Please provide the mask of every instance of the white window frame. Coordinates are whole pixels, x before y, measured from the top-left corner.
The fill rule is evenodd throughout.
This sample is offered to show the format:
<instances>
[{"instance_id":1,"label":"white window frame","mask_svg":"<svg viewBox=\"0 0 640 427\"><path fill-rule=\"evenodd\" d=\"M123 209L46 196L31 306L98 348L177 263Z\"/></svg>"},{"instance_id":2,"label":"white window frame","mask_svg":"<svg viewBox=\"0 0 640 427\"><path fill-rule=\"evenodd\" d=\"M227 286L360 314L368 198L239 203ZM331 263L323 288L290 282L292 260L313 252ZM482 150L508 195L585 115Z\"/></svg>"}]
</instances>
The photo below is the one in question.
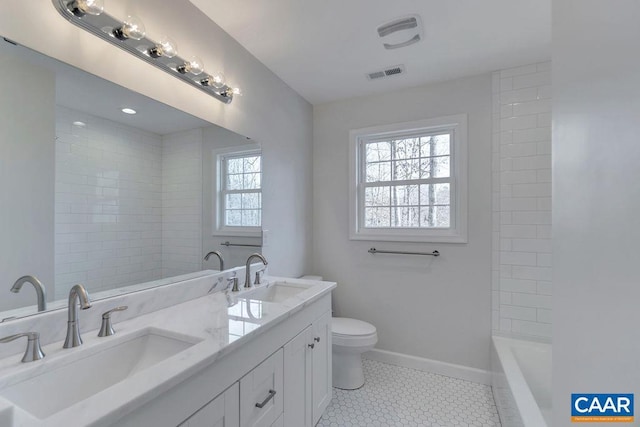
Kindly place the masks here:
<instances>
[{"instance_id":1,"label":"white window frame","mask_svg":"<svg viewBox=\"0 0 640 427\"><path fill-rule=\"evenodd\" d=\"M468 170L467 135L467 114L461 114L423 120L350 130L349 165L349 239L356 240L438 243L467 243ZM449 228L367 228L363 227L364 209L364 175L363 171L364 159L364 142L377 139L422 133L428 134L442 131L451 132L453 137L450 148L451 158L451 223Z\"/></svg>"},{"instance_id":2,"label":"white window frame","mask_svg":"<svg viewBox=\"0 0 640 427\"><path fill-rule=\"evenodd\" d=\"M213 205L212 232L213 236L257 237L262 237L262 226L249 227L247 226L228 226L224 225L225 205L224 195L226 194L223 189L227 178L223 175L227 172L224 163L225 159L231 157L258 155L262 156L262 152L260 147L253 144L240 147L231 147L212 151L212 177L215 182L213 188L215 192L212 196ZM264 188L264 165L261 161L261 195Z\"/></svg>"}]
</instances>

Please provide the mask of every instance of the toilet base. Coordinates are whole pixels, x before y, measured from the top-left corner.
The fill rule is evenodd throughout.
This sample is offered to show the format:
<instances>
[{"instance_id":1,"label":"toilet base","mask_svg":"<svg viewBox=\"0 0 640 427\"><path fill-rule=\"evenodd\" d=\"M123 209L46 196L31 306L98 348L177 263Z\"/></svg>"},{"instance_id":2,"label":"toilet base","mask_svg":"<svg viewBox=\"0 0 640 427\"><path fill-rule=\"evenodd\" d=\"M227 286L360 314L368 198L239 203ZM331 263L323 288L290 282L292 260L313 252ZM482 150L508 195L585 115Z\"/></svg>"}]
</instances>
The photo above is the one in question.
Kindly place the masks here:
<instances>
[{"instance_id":1,"label":"toilet base","mask_svg":"<svg viewBox=\"0 0 640 427\"><path fill-rule=\"evenodd\" d=\"M332 362L333 366L332 371L332 376L333 386L340 389L351 390L361 388L365 383L362 363L361 352L348 352L334 351L332 356L333 358Z\"/></svg>"}]
</instances>

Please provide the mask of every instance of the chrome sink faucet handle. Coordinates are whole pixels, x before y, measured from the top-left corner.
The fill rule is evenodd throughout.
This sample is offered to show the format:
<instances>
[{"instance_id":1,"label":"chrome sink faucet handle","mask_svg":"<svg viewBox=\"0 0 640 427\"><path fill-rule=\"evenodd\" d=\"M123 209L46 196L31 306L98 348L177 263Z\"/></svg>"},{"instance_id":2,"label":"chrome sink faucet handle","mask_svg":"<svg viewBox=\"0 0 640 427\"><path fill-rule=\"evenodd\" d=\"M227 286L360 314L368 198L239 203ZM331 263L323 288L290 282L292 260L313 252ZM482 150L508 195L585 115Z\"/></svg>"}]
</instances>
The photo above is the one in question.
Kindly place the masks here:
<instances>
[{"instance_id":1,"label":"chrome sink faucet handle","mask_svg":"<svg viewBox=\"0 0 640 427\"><path fill-rule=\"evenodd\" d=\"M0 339L0 343L6 343L22 337L28 337L27 347L22 359L22 363L26 363L43 359L45 355L40 345L39 333L35 332L28 332L26 333L22 333L9 336Z\"/></svg>"},{"instance_id":2,"label":"chrome sink faucet handle","mask_svg":"<svg viewBox=\"0 0 640 427\"><path fill-rule=\"evenodd\" d=\"M219 270L222 271L224 270L224 261L222 255L223 254L219 251L211 251L206 254L204 258L205 261L209 260L210 256L213 255L217 256L218 260L219 258L219 263L220 267Z\"/></svg>"},{"instance_id":3,"label":"chrome sink faucet handle","mask_svg":"<svg viewBox=\"0 0 640 427\"><path fill-rule=\"evenodd\" d=\"M46 291L44 285L36 277L29 275L23 276L16 280L16 281L11 288L10 291L14 293L19 293L24 283L28 283L32 284L36 291L37 297L38 312L45 311L46 309Z\"/></svg>"},{"instance_id":4,"label":"chrome sink faucet handle","mask_svg":"<svg viewBox=\"0 0 640 427\"><path fill-rule=\"evenodd\" d=\"M123 311L129 308L127 306L119 306L107 311L102 314L102 321L100 330L98 336L99 337L111 336L115 334L115 330L113 328L111 318L111 314L114 312Z\"/></svg>"},{"instance_id":5,"label":"chrome sink faucet handle","mask_svg":"<svg viewBox=\"0 0 640 427\"><path fill-rule=\"evenodd\" d=\"M82 310L85 310L91 308L91 302L88 293L82 284L77 284L72 287L69 293L68 306L68 315L67 336L63 348L70 348L79 346L83 343L80 334L78 316L78 301Z\"/></svg>"},{"instance_id":6,"label":"chrome sink faucet handle","mask_svg":"<svg viewBox=\"0 0 640 427\"><path fill-rule=\"evenodd\" d=\"M269 264L263 255L259 253L252 253L248 258L246 262L245 269L245 282L244 287L247 288L251 287L250 270L251 266L251 262L254 258L258 258L265 266Z\"/></svg>"},{"instance_id":7,"label":"chrome sink faucet handle","mask_svg":"<svg viewBox=\"0 0 640 427\"><path fill-rule=\"evenodd\" d=\"M265 271L265 269L261 269L261 270L256 271L255 276L254 285L258 285L262 284L262 276L264 275Z\"/></svg>"},{"instance_id":8,"label":"chrome sink faucet handle","mask_svg":"<svg viewBox=\"0 0 640 427\"><path fill-rule=\"evenodd\" d=\"M232 292L237 292L239 291L238 282L239 284L238 277L230 277L232 278L227 278L227 282L228 282L227 288L230 286L228 285L233 285L232 288Z\"/></svg>"}]
</instances>

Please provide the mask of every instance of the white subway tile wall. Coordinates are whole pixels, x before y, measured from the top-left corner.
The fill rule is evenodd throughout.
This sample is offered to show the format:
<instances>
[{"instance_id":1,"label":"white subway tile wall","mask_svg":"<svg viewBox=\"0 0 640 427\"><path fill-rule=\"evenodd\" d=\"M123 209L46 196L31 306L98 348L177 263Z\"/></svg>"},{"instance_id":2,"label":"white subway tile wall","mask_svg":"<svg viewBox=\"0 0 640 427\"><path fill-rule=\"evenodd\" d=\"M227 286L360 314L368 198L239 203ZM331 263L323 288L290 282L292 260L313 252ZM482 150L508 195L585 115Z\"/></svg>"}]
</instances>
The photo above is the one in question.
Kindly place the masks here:
<instances>
[{"instance_id":1,"label":"white subway tile wall","mask_svg":"<svg viewBox=\"0 0 640 427\"><path fill-rule=\"evenodd\" d=\"M73 284L83 283L89 291L98 291L110 288L115 284L128 285L161 278L162 200L162 141L160 136L67 108L58 106L56 117L56 158L55 269L55 298L65 298Z\"/></svg>"},{"instance_id":2,"label":"white subway tile wall","mask_svg":"<svg viewBox=\"0 0 640 427\"><path fill-rule=\"evenodd\" d=\"M203 133L201 128L189 131L163 136L162 182L162 272L164 277L168 277L188 273L202 269L202 237L201 233L202 221L202 163Z\"/></svg>"},{"instance_id":3,"label":"white subway tile wall","mask_svg":"<svg viewBox=\"0 0 640 427\"><path fill-rule=\"evenodd\" d=\"M493 72L493 242L493 287L492 324L494 331L521 336L551 337L551 297L552 291L551 262L551 62L546 62Z\"/></svg>"},{"instance_id":4,"label":"white subway tile wall","mask_svg":"<svg viewBox=\"0 0 640 427\"><path fill-rule=\"evenodd\" d=\"M201 168L202 130L190 131L164 137L58 105L56 117L55 299L66 297L70 288L77 283L82 283L91 292L154 280L164 277L200 270L201 238L200 234L202 185Z\"/></svg>"}]
</instances>

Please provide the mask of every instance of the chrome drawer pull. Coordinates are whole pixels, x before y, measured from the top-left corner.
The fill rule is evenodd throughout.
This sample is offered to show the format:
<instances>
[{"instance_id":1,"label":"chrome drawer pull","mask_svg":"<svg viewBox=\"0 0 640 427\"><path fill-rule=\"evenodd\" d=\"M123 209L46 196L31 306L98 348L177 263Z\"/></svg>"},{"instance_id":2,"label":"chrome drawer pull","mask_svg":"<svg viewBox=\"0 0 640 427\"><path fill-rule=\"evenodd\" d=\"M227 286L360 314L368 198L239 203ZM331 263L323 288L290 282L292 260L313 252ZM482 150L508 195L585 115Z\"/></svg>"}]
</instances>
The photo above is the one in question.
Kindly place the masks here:
<instances>
[{"instance_id":1,"label":"chrome drawer pull","mask_svg":"<svg viewBox=\"0 0 640 427\"><path fill-rule=\"evenodd\" d=\"M276 394L276 391L274 390L269 390L269 394L266 398L262 403L256 403L255 406L259 408L263 408Z\"/></svg>"}]
</instances>

